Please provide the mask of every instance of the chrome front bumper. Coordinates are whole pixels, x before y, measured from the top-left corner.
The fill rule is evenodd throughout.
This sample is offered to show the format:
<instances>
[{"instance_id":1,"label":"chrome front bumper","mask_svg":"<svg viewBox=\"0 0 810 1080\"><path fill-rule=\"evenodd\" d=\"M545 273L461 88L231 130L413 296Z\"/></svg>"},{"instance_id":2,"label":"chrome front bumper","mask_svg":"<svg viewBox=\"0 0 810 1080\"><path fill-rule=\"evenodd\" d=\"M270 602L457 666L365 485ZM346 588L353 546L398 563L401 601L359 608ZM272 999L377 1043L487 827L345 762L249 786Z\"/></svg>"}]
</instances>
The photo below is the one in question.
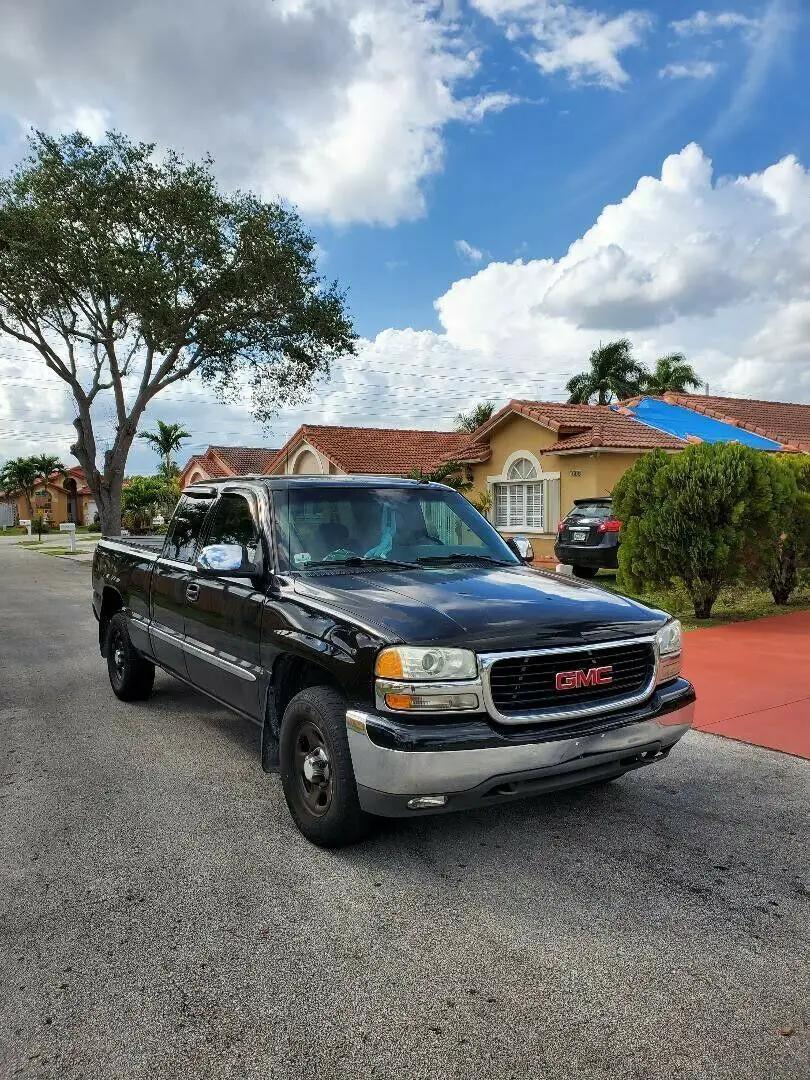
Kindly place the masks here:
<instances>
[{"instance_id":1,"label":"chrome front bumper","mask_svg":"<svg viewBox=\"0 0 810 1080\"><path fill-rule=\"evenodd\" d=\"M490 803L606 779L650 763L665 756L693 724L694 699L660 716L620 726L603 732L566 739L536 741L479 749L445 749L434 751L399 751L378 746L368 734L374 715L354 708L347 711L348 738L361 806L370 812L390 816L409 816L426 810L407 806L410 801L420 796L446 796L446 804L432 810L451 810Z\"/></svg>"}]
</instances>

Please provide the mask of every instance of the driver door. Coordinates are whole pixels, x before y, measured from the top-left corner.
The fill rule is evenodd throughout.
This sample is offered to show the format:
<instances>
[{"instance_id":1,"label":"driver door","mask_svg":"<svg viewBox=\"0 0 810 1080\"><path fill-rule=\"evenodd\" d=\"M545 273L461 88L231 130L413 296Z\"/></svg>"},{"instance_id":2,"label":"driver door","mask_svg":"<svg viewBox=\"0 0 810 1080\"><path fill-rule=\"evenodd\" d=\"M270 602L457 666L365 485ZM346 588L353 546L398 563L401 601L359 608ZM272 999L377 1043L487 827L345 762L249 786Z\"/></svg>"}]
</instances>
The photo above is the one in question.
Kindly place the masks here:
<instances>
[{"instance_id":1,"label":"driver door","mask_svg":"<svg viewBox=\"0 0 810 1080\"><path fill-rule=\"evenodd\" d=\"M185 593L185 649L188 677L193 684L224 703L258 720L261 712L259 673L261 616L265 600L264 592L257 590L250 578L229 577L226 573L212 577L200 573L194 580L195 588ZM224 492L218 499L208 519L199 550L214 544L237 544L243 547L243 562L264 565L261 535L257 522L257 509L252 494L245 492Z\"/></svg>"}]
</instances>

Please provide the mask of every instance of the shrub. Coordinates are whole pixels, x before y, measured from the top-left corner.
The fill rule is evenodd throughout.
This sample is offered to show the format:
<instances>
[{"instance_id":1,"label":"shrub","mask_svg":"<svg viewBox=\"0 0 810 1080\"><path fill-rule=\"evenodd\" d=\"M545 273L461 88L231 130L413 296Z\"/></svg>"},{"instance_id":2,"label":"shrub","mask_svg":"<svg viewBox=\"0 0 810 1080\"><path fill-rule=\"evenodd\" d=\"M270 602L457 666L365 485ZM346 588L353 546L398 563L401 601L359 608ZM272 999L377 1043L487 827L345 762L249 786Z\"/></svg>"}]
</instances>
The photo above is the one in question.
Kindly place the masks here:
<instances>
[{"instance_id":1,"label":"shrub","mask_svg":"<svg viewBox=\"0 0 810 1080\"><path fill-rule=\"evenodd\" d=\"M487 516L492 506L492 493L488 490L482 490L473 492L467 496L468 499L475 509L484 516Z\"/></svg>"},{"instance_id":2,"label":"shrub","mask_svg":"<svg viewBox=\"0 0 810 1080\"><path fill-rule=\"evenodd\" d=\"M693 445L673 456L658 450L640 459L619 481L613 493L615 515L623 522L622 541L619 551L619 582L634 591L652 587L669 588L673 581L681 581L690 595L696 618L708 618L721 588L740 580L752 563L754 552L774 549L795 496L795 485L768 455L736 443Z\"/></svg>"},{"instance_id":3,"label":"shrub","mask_svg":"<svg viewBox=\"0 0 810 1080\"><path fill-rule=\"evenodd\" d=\"M787 454L769 458L771 469L781 473L784 486L791 489L792 497L780 521L774 542L753 549L750 567L754 580L765 585L770 591L776 604L786 604L799 583L799 572L810 565L810 455Z\"/></svg>"},{"instance_id":4,"label":"shrub","mask_svg":"<svg viewBox=\"0 0 810 1080\"><path fill-rule=\"evenodd\" d=\"M31 528L32 536L35 532L39 538L45 534L49 534L50 528L43 514L41 512L35 514L31 519Z\"/></svg>"}]
</instances>

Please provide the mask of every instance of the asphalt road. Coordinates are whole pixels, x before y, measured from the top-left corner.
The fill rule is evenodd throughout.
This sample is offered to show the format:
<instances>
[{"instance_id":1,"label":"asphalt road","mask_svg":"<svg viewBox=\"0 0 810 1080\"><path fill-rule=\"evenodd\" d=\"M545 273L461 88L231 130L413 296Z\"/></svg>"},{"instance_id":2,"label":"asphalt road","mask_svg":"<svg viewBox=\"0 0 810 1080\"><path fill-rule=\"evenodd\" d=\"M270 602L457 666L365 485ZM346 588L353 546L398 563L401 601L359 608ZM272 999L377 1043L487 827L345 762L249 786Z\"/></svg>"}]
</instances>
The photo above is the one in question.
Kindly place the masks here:
<instances>
[{"instance_id":1,"label":"asphalt road","mask_svg":"<svg viewBox=\"0 0 810 1080\"><path fill-rule=\"evenodd\" d=\"M774 1079L808 1077L809 940L807 835L810 764L708 735L691 734L663 765L623 779L607 790L562 795L473 814L396 824L362 847L329 854L308 846L289 821L277 780L261 773L254 729L162 675L149 704L126 705L113 698L95 642L87 567L8 547L0 551L0 908L0 1076L95 1079L365 1077L436 1080L451 1077Z\"/></svg>"}]
</instances>

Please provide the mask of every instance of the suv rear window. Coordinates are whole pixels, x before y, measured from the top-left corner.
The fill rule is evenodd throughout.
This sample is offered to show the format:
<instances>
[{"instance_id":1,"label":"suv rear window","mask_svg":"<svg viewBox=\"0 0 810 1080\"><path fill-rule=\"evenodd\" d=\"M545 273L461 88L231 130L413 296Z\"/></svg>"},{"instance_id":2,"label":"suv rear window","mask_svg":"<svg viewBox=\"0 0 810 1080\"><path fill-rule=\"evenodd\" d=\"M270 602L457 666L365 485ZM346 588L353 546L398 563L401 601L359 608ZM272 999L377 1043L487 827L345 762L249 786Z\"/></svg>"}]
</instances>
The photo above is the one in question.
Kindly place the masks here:
<instances>
[{"instance_id":1,"label":"suv rear window","mask_svg":"<svg viewBox=\"0 0 810 1080\"><path fill-rule=\"evenodd\" d=\"M596 520L608 520L612 515L612 505L608 503L596 502L591 503L583 503L574 506L567 516L579 516L598 519Z\"/></svg>"}]
</instances>

